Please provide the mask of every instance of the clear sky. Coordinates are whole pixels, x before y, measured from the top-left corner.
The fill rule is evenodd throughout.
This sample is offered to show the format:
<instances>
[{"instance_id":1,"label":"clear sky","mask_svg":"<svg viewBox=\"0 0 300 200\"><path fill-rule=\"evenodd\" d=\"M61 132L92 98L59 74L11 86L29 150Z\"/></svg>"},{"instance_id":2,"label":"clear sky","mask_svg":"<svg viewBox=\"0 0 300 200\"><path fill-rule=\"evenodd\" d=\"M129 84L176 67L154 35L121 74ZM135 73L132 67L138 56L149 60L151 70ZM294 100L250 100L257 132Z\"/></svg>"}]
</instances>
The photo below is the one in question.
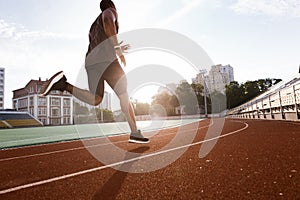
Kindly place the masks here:
<instances>
[{"instance_id":1,"label":"clear sky","mask_svg":"<svg viewBox=\"0 0 300 200\"><path fill-rule=\"evenodd\" d=\"M281 78L286 80L293 76L297 76L298 68L300 61L300 0L184 0L115 0L120 20L120 33L141 28L161 28L176 31L187 36L199 44L208 54L215 64L229 64L234 67L235 79L240 82L262 78ZM91 24L100 12L99 5L99 0L6 0L0 0L0 67L6 68L5 93L5 108L11 108L12 91L23 87L32 79L36 79L40 77L44 80L59 70L64 70L69 81L74 83L83 64L88 44L88 32Z\"/></svg>"}]
</instances>

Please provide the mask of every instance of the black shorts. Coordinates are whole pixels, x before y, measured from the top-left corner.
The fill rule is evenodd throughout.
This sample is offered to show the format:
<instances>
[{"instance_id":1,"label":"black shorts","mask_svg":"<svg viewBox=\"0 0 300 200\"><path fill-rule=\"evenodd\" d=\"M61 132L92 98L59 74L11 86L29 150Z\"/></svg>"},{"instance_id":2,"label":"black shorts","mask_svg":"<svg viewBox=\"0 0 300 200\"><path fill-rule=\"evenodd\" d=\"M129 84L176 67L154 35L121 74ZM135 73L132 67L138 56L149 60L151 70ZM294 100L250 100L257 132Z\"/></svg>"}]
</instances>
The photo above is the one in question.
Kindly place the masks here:
<instances>
[{"instance_id":1,"label":"black shorts","mask_svg":"<svg viewBox=\"0 0 300 200\"><path fill-rule=\"evenodd\" d=\"M89 89L92 94L97 95L103 97L104 93L104 82L105 80L108 84L114 91L118 96L123 94L127 92L127 79L123 70L118 61L119 60L116 60L111 63L106 62L100 63L90 66L86 66L86 68L88 79Z\"/></svg>"}]
</instances>

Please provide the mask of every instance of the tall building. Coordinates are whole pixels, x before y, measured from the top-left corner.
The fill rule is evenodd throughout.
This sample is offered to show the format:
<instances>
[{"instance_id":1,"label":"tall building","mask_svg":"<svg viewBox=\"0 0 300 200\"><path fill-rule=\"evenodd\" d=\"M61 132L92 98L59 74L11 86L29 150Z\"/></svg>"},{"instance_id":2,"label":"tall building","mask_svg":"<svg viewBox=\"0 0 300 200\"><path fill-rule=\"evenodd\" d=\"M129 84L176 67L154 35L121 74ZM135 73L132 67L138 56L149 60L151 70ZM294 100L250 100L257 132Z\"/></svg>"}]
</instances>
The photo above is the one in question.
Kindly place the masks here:
<instances>
[{"instance_id":1,"label":"tall building","mask_svg":"<svg viewBox=\"0 0 300 200\"><path fill-rule=\"evenodd\" d=\"M40 96L42 88L45 86L46 81L42 81L40 80L32 80L23 88L13 91L13 108L19 111L23 111L27 112L33 116L38 119L45 125L64 125L73 124L73 97L67 92L53 91L45 97Z\"/></svg>"},{"instance_id":2,"label":"tall building","mask_svg":"<svg viewBox=\"0 0 300 200\"><path fill-rule=\"evenodd\" d=\"M205 75L207 71L203 71L203 73L199 73L192 81L194 83L203 85L208 93L211 93L215 91L225 93L225 85L229 84L230 82L234 81L234 74L233 67L229 65L221 66L223 65L215 65L211 67L211 68L208 75Z\"/></svg>"},{"instance_id":3,"label":"tall building","mask_svg":"<svg viewBox=\"0 0 300 200\"><path fill-rule=\"evenodd\" d=\"M229 65L221 66L223 65L214 65L216 66L212 66L210 71L209 72L209 88L210 92L216 91L220 92L225 93L225 86L231 82L234 81L234 74L233 67Z\"/></svg>"},{"instance_id":4,"label":"tall building","mask_svg":"<svg viewBox=\"0 0 300 200\"><path fill-rule=\"evenodd\" d=\"M209 76L202 73L198 74L197 74L196 78L192 79L192 83L195 84L199 84L203 86L204 88L205 86L206 92L207 95L209 92Z\"/></svg>"},{"instance_id":5,"label":"tall building","mask_svg":"<svg viewBox=\"0 0 300 200\"><path fill-rule=\"evenodd\" d=\"M4 109L4 94L5 78L5 70L4 68L0 68L0 109Z\"/></svg>"}]
</instances>

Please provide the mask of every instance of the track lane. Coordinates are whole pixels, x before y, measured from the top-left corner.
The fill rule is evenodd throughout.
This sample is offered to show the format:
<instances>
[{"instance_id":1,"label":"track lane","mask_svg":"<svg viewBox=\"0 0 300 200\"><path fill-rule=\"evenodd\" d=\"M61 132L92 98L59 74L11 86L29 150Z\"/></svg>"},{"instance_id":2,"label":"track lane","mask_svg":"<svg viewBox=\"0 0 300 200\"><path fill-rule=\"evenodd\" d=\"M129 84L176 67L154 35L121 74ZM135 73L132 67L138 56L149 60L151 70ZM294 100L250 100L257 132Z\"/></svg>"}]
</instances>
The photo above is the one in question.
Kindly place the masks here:
<instances>
[{"instance_id":1,"label":"track lane","mask_svg":"<svg viewBox=\"0 0 300 200\"><path fill-rule=\"evenodd\" d=\"M219 139L217 145L209 155L204 159L198 159L199 145L191 146L187 152L177 161L170 166L152 173L142 174L130 174L107 168L67 179L62 181L54 182L39 186L17 191L4 195L8 199L19 196L33 195L38 199L47 197L70 199L77 197L80 199L97 199L104 197L107 199L114 199L112 197L119 199L137 198L160 199L208 197L210 198L225 197L265 197L269 195L276 197L291 195L291 197L297 197L295 191L297 192L296 186L299 186L299 177L297 173L291 172L297 165L292 165L298 161L294 152L297 148L297 141L299 141L299 126L295 127L288 124L282 124L280 128L276 129L273 123L268 121L254 122L250 120L238 120L249 123L249 128L240 133ZM289 169L286 171L292 173L293 182L284 182L285 184L282 191L276 191L268 179L278 176L275 172L280 172L280 170L265 169L264 167L273 162L276 163L277 168L282 169ZM227 119L226 124L223 131L228 133L240 128L237 123ZM281 145L285 143L288 145L286 150L291 152L290 158L286 159L284 156L285 149ZM130 151L149 151L149 149L141 149L135 145L129 148ZM252 185L255 181L260 187L267 186L266 191L260 191L260 188L256 188ZM277 149L269 144L265 144L265 140L274 142L274 147L278 143L280 147ZM194 141L204 138L204 134L198 134ZM139 191L136 187L137 184L145 189ZM282 186L284 183L277 180L276 183ZM260 169L262 167L269 173L266 173ZM256 151L263 151L262 155ZM272 173L272 177L265 176ZM288 131L282 131L288 127ZM291 166L287 166L291 161ZM261 181L258 176L262 176ZM224 179L229 184L225 184ZM251 146L247 143L248 139ZM272 152L276 152L276 156ZM277 162L281 159L282 162Z\"/></svg>"},{"instance_id":2,"label":"track lane","mask_svg":"<svg viewBox=\"0 0 300 200\"><path fill-rule=\"evenodd\" d=\"M72 177L77 176L84 174L89 173L96 171L101 170L112 167L129 163L142 159L148 158L153 156L157 156L182 149L201 144L205 142L209 142L213 140L231 135L244 130L248 128L247 124L245 124L246 126L242 129L225 134L224 134L219 137L212 138L206 141L202 140L194 143L176 147L175 148L167 149L162 151L158 151L127 160L114 163L110 165L107 165L103 166L103 165L88 169L65 175L59 176L52 178L27 184L22 185L4 190L0 191L0 194L3 194L15 191L22 189L36 186L41 185L52 182L65 179ZM169 136L173 134L169 134L167 135L161 134L160 137ZM209 127L207 126L205 127L200 127L199 130L205 128ZM133 151L132 149L128 149L128 145L126 150ZM186 131L190 130L192 129L188 129L188 124L187 127L186 125L187 129ZM49 158L47 159L53 160L53 158ZM172 133L175 135L176 133L177 132ZM184 133L188 134L188 131ZM32 162L28 161L26 161L30 163ZM197 141L197 138L194 139ZM85 149L81 149L79 150L83 150Z\"/></svg>"}]
</instances>

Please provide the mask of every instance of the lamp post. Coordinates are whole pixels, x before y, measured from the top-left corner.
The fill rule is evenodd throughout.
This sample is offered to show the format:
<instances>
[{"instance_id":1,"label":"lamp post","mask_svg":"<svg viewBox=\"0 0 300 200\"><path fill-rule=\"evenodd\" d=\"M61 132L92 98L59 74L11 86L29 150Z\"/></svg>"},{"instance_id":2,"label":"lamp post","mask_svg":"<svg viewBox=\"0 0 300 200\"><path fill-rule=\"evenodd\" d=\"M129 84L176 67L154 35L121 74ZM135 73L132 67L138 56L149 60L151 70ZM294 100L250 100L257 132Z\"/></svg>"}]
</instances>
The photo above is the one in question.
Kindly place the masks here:
<instances>
[{"instance_id":1,"label":"lamp post","mask_svg":"<svg viewBox=\"0 0 300 200\"><path fill-rule=\"evenodd\" d=\"M205 106L204 104L205 110L205 116L207 119L208 115L207 102L207 97L206 99L207 95L207 86L205 78L205 76L204 76L207 72L207 70L203 69L205 70L201 70L200 69L199 74L201 74L203 79L204 93L204 102Z\"/></svg>"}]
</instances>

